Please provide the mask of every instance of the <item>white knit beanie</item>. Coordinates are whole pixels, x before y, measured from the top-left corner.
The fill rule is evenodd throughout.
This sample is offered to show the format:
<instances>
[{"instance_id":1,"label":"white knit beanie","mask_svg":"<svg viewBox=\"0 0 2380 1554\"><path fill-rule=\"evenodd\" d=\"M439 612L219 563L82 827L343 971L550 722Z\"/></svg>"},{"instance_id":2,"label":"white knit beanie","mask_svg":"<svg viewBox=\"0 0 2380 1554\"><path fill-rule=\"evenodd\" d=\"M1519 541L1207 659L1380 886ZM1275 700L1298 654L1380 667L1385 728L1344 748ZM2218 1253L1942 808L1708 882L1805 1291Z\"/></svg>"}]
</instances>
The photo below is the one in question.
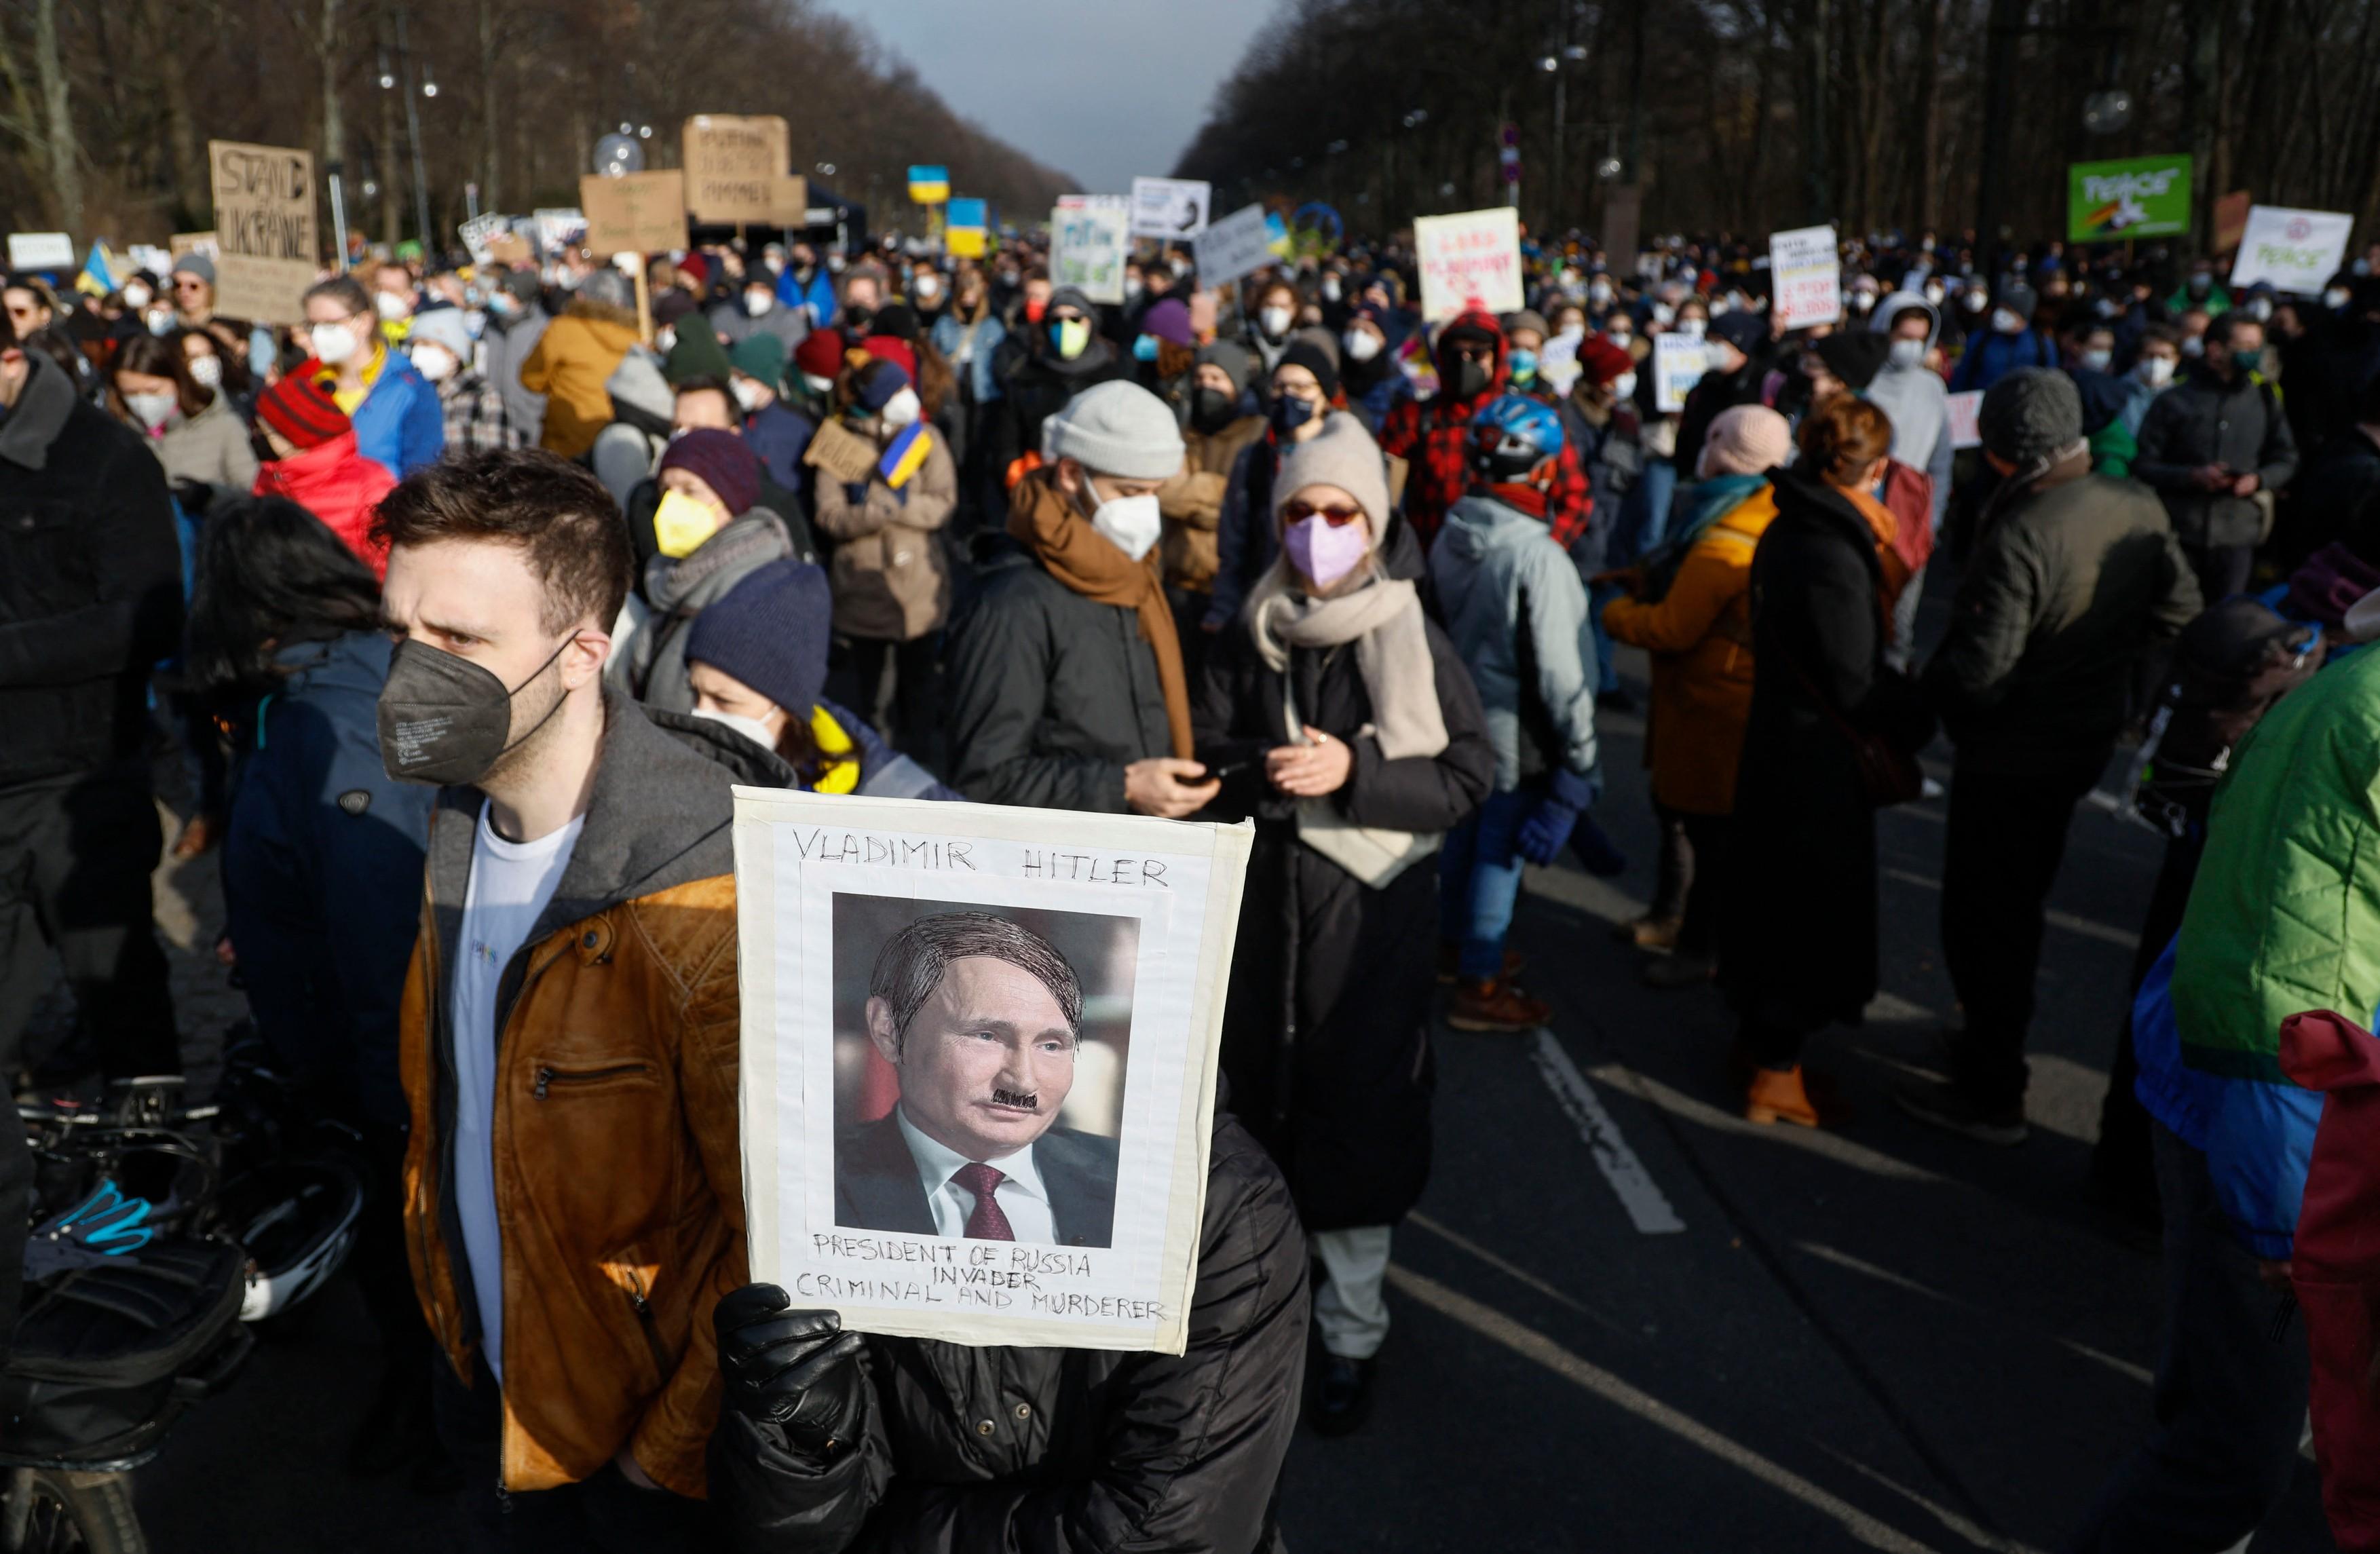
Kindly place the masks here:
<instances>
[{"instance_id":1,"label":"white knit beanie","mask_svg":"<svg viewBox=\"0 0 2380 1554\"><path fill-rule=\"evenodd\" d=\"M1093 473L1131 480L1165 480L1182 471L1186 449L1172 410L1148 391L1121 380L1098 383L1079 393L1043 424L1043 455L1050 464L1064 456L1075 458Z\"/></svg>"}]
</instances>

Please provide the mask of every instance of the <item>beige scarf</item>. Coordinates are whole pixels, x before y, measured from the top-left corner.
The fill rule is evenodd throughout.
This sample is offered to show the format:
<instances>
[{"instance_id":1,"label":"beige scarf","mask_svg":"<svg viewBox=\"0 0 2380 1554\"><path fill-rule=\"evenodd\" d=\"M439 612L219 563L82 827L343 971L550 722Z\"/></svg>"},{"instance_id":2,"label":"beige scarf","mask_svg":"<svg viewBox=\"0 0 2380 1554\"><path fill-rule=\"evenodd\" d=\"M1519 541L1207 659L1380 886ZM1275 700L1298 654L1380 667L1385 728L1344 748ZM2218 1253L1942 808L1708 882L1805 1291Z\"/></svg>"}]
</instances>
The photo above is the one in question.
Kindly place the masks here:
<instances>
[{"instance_id":1,"label":"beige scarf","mask_svg":"<svg viewBox=\"0 0 2380 1554\"><path fill-rule=\"evenodd\" d=\"M1276 674L1286 670L1291 648L1322 649L1354 642L1357 666L1373 709L1375 722L1370 727L1386 759L1438 756L1448 743L1421 607L1414 583L1380 577L1348 593L1322 600L1293 590L1286 558L1278 561L1249 599L1245 613L1260 658ZM1286 732L1293 741L1301 732L1293 727Z\"/></svg>"}]
</instances>

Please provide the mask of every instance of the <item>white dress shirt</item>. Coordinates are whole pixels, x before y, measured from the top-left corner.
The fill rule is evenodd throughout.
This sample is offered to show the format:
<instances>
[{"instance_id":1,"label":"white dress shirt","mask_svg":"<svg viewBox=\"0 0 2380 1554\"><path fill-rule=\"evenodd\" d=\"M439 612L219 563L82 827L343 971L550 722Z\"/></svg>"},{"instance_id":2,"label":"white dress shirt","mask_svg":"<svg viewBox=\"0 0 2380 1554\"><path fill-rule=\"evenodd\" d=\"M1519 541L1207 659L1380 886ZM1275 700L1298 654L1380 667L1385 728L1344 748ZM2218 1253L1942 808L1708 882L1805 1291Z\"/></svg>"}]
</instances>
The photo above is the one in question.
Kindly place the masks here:
<instances>
[{"instance_id":1,"label":"white dress shirt","mask_svg":"<svg viewBox=\"0 0 2380 1554\"><path fill-rule=\"evenodd\" d=\"M973 1161L918 1131L896 1105L895 1113L899 1129L916 1164L939 1237L963 1239L965 1225L976 1208L976 1195L952 1182L953 1175ZM995 1189L996 1203L1008 1220L1016 1243L1056 1244L1053 1212L1030 1146L1009 1156L980 1161L1002 1172L1005 1179Z\"/></svg>"}]
</instances>

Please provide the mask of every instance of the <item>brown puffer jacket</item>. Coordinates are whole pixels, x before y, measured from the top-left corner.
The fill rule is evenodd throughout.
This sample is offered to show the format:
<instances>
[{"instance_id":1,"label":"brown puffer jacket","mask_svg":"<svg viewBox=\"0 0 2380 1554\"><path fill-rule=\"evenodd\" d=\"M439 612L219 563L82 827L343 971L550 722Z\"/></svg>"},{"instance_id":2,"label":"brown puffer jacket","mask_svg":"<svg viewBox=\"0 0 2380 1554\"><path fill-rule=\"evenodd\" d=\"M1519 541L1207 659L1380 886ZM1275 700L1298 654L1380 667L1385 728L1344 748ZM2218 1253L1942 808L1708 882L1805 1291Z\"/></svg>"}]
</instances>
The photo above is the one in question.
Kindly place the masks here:
<instances>
[{"instance_id":1,"label":"brown puffer jacket","mask_svg":"<svg viewBox=\"0 0 2380 1554\"><path fill-rule=\"evenodd\" d=\"M738 1006L729 770L688 747L704 735L665 733L636 704L613 693L586 823L552 901L500 983L492 1154L503 1255L503 1482L509 1490L539 1490L589 1478L625 1447L657 1483L686 1497L706 1494L704 1451L720 1407L711 1307L747 1278L737 1123ZM452 1183L455 1096L451 981L481 796L476 789L445 789L431 819L422 923L402 1003L400 1068L413 1119L406 1167L407 1243L418 1293L435 1339L468 1382L481 1329Z\"/></svg>"},{"instance_id":2,"label":"brown puffer jacket","mask_svg":"<svg viewBox=\"0 0 2380 1554\"><path fill-rule=\"evenodd\" d=\"M873 640L907 642L941 625L951 603L951 580L938 534L955 508L957 481L954 461L939 429L927 429L932 443L924 462L897 492L877 473L862 486L846 486L820 469L815 487L815 527L836 540L832 564L834 630L845 636ZM882 446L887 439L873 418L853 429Z\"/></svg>"},{"instance_id":3,"label":"brown puffer jacket","mask_svg":"<svg viewBox=\"0 0 2380 1554\"><path fill-rule=\"evenodd\" d=\"M1164 525L1160 545L1167 586L1201 593L1210 592L1220 565L1217 532L1231 472L1241 451L1264 433L1266 423L1262 417L1246 415L1209 435L1192 428L1184 430L1186 455L1184 471L1160 488L1158 493Z\"/></svg>"}]
</instances>

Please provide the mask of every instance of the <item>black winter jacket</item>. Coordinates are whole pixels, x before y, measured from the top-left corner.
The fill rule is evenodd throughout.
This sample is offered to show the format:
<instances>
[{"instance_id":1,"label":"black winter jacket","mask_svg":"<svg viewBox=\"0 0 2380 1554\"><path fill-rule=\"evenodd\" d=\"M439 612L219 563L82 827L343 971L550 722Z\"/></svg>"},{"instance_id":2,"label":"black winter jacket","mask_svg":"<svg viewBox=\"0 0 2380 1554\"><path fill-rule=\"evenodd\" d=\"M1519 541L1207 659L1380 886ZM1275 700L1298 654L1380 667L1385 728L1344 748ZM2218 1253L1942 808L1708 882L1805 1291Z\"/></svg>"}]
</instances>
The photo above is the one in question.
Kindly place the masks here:
<instances>
[{"instance_id":1,"label":"black winter jacket","mask_svg":"<svg viewBox=\"0 0 2380 1554\"><path fill-rule=\"evenodd\" d=\"M92 771L138 755L144 746L148 673L179 643L183 613L179 546L164 469L135 432L80 399L64 371L38 352L28 351L29 374L16 405L0 417L0 784Z\"/></svg>"},{"instance_id":2,"label":"black winter jacket","mask_svg":"<svg viewBox=\"0 0 2380 1554\"><path fill-rule=\"evenodd\" d=\"M1375 716L1352 649L1293 650L1285 675L1265 666L1244 623L1234 623L1210 656L1191 711L1198 758L1217 768L1239 767L1202 819L1257 820L1232 972L1221 1057L1235 1105L1285 1171L1308 1231L1395 1224L1418 1201L1429 1173L1434 1068L1428 1037L1437 922L1437 867L1427 859L1375 890L1298 840L1294 805L1263 778L1262 752L1286 741L1284 680L1293 685L1303 720L1345 742L1354 759L1350 778L1330 803L1350 822L1400 831L1443 833L1474 814L1493 785L1497 761L1478 695L1456 650L1435 624L1427 625L1436 686L1449 743L1437 756L1386 759L1367 729Z\"/></svg>"},{"instance_id":3,"label":"black winter jacket","mask_svg":"<svg viewBox=\"0 0 2380 1554\"><path fill-rule=\"evenodd\" d=\"M2170 640L2201 609L2200 590L2159 502L2134 482L2090 474L2085 452L2022 489L2002 491L1995 499L1974 554L1962 573L1948 633L1924 672L1926 689L1958 744L1961 770L2047 771L2113 742L2124 721L2135 666L2146 647Z\"/></svg>"},{"instance_id":4,"label":"black winter jacket","mask_svg":"<svg viewBox=\"0 0 2380 1554\"><path fill-rule=\"evenodd\" d=\"M2272 389L2255 376L2243 374L2228 384L2203 370L2155 398L2138 432L2138 454L2131 465L2133 477L2156 489L2164 501L2177 536L2184 545L2209 547L2253 546L2262 540L2263 511L2253 499L2202 491L2190 480L2192 469L2210 464L2223 464L2238 473L2257 473L2263 492L2278 492L2296 473L2300 458L2292 432Z\"/></svg>"},{"instance_id":5,"label":"black winter jacket","mask_svg":"<svg viewBox=\"0 0 2380 1554\"><path fill-rule=\"evenodd\" d=\"M978 545L978 589L951 629L947 724L953 755L952 784L974 802L1104 812L1125 810L1123 768L1135 760L1172 755L1172 746L1155 650L1141 636L1134 609L1090 601L1056 579L1026 549L1003 534L982 536Z\"/></svg>"},{"instance_id":6,"label":"black winter jacket","mask_svg":"<svg viewBox=\"0 0 2380 1554\"><path fill-rule=\"evenodd\" d=\"M872 1337L861 1356L870 1385L856 1440L825 1466L789 1451L779 1429L725 1412L710 1448L710 1499L724 1547L743 1554L1264 1554L1282 1548L1272 1513L1276 1483L1294 1428L1308 1318L1307 1247L1280 1172L1218 1100L1186 1353L1183 1356L1056 1348L971 1347L920 1340Z\"/></svg>"}]
</instances>

